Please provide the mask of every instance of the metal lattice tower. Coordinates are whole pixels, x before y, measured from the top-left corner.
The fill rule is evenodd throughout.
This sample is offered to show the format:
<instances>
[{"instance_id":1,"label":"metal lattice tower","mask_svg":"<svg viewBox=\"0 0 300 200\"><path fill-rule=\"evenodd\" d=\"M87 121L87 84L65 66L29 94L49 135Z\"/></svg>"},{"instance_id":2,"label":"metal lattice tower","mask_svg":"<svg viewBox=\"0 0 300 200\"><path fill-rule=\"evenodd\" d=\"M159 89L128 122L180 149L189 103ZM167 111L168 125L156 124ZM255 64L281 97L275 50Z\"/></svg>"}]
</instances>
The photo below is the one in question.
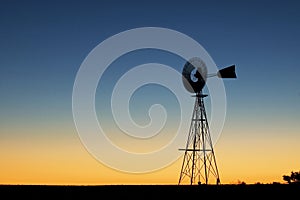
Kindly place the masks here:
<instances>
[{"instance_id":1,"label":"metal lattice tower","mask_svg":"<svg viewBox=\"0 0 300 200\"><path fill-rule=\"evenodd\" d=\"M178 185L179 184L183 184L185 181L189 181L191 185L196 184L220 184L220 179L216 161L216 159L210 134L209 126L206 113L203 99L207 96L200 91L195 96L195 102L189 133L188 138L185 149L180 149L185 151ZM190 180L184 180L188 178Z\"/></svg>"}]
</instances>

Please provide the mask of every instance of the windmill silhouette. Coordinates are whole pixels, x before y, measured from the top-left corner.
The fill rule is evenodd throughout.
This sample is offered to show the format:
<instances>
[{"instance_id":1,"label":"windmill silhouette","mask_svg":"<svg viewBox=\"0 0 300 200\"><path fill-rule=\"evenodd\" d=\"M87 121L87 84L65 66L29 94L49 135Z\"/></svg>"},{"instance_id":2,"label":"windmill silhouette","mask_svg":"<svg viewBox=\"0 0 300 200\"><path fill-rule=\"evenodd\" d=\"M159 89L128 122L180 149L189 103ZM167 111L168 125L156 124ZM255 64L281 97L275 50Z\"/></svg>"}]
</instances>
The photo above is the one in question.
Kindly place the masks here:
<instances>
[{"instance_id":1,"label":"windmill silhouette","mask_svg":"<svg viewBox=\"0 0 300 200\"><path fill-rule=\"evenodd\" d=\"M210 184L214 179L216 184L220 184L220 177L217 165L217 163L212 141L204 103L204 98L208 96L207 94L203 94L202 89L204 88L207 78L216 76L220 78L236 78L235 65L224 68L213 74L207 74L207 68L204 62L199 57L194 57L185 63L182 72L182 80L185 88L195 97L195 101L193 113L186 145L185 149L178 149L184 151L185 151L178 184L182 184L186 178L191 185L196 184L202 184L201 180L206 184Z\"/></svg>"}]
</instances>

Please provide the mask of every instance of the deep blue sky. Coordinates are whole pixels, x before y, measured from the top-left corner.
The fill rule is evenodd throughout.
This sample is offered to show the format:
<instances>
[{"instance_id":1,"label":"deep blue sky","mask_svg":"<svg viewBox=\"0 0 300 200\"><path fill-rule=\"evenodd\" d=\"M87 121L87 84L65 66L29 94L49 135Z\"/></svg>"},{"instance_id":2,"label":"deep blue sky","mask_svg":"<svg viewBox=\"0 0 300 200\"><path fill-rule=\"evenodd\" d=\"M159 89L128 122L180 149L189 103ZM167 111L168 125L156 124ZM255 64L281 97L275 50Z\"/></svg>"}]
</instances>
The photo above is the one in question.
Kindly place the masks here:
<instances>
[{"instance_id":1,"label":"deep blue sky","mask_svg":"<svg viewBox=\"0 0 300 200\"><path fill-rule=\"evenodd\" d=\"M2 1L0 9L0 125L4 131L12 126L33 126L40 124L60 123L62 119L68 122L72 122L72 88L76 73L84 59L93 48L108 37L128 29L151 26L169 28L179 31L191 37L197 41L207 50L218 66L222 67L236 63L238 79L233 81L225 81L228 100L228 113L232 120L236 120L240 123L256 122L260 124L277 119L283 118L288 125L296 123L300 116L300 84L298 76L300 72L300 63L299 59L300 47L300 4L296 1L268 1L261 1Z\"/></svg>"}]
</instances>

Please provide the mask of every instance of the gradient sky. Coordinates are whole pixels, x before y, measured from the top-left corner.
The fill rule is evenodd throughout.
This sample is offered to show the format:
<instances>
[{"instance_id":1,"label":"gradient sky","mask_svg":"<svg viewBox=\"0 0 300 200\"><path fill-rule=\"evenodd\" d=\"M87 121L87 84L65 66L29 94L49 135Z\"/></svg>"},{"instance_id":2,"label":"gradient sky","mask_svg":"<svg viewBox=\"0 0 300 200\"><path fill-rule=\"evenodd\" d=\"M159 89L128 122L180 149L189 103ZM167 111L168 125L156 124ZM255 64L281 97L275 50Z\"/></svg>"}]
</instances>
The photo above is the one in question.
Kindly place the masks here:
<instances>
[{"instance_id":1,"label":"gradient sky","mask_svg":"<svg viewBox=\"0 0 300 200\"><path fill-rule=\"evenodd\" d=\"M300 3L296 1L187 1L37 1L1 1L0 12L0 151L1 158L0 171L0 184L177 184L182 160L180 159L173 164L158 171L145 174L133 174L120 172L104 165L93 157L85 148L79 138L74 124L72 112L72 91L76 74L86 56L102 41L115 34L129 29L148 26L168 28L184 33L200 43L207 51L220 68L232 64L236 65L237 80L224 81L227 99L227 110L225 124L221 135L215 146L216 155L222 183L236 183L240 180L249 183L261 182L270 183L274 181L283 182L281 176L300 169L299 155L300 151L300 83L299 79L300 69ZM97 93L96 106L98 110L108 109L103 104L110 96L105 93L111 91L113 84L124 71L114 71L114 66L127 65L124 70L139 64L154 62L169 64L178 70L182 68L180 59L170 55L152 52L137 52L119 59L110 69L98 89L105 91ZM130 108L134 120L140 124L147 124L147 109L154 103L165 105L171 121L166 124L170 134L176 125L178 102L168 98L171 94L164 88L153 85L142 89L136 93ZM99 114L99 120L113 136L117 131L110 123L109 113L103 117ZM166 94L166 98L156 98L154 91L158 92L160 96ZM111 72L116 76L108 76Z\"/></svg>"}]
</instances>

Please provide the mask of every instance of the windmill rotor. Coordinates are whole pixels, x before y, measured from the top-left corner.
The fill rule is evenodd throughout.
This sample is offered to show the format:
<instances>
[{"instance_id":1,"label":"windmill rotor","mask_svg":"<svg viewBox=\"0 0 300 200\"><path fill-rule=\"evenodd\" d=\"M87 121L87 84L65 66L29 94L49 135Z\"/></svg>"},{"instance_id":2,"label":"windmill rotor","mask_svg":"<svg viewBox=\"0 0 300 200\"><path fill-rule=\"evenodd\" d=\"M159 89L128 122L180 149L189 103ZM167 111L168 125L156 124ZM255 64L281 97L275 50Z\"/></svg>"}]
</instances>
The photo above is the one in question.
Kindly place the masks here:
<instances>
[{"instance_id":1,"label":"windmill rotor","mask_svg":"<svg viewBox=\"0 0 300 200\"><path fill-rule=\"evenodd\" d=\"M188 91L192 93L196 93L200 92L205 85L207 74L207 68L205 63L200 58L196 57L195 57L193 58L192 58L188 61L185 64L182 71L182 79L184 86Z\"/></svg>"},{"instance_id":2,"label":"windmill rotor","mask_svg":"<svg viewBox=\"0 0 300 200\"><path fill-rule=\"evenodd\" d=\"M218 72L212 74L208 74L206 65L202 59L198 57L194 57L190 59L185 63L185 64L182 71L182 78L183 84L186 90L192 93L198 93L202 90L206 83L207 78L213 77L216 76L219 78L237 78L235 71L235 65L232 65L219 70Z\"/></svg>"}]
</instances>

